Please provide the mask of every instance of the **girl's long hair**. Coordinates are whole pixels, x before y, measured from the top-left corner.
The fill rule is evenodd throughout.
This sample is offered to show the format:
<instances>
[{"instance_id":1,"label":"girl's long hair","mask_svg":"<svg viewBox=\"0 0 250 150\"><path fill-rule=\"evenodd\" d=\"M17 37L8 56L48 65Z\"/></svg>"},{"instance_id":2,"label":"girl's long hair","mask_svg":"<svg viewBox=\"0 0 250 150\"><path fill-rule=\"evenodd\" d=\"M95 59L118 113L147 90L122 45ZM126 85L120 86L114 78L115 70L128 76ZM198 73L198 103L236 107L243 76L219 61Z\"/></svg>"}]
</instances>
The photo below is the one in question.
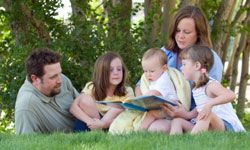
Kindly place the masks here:
<instances>
[{"instance_id":1,"label":"girl's long hair","mask_svg":"<svg viewBox=\"0 0 250 150\"><path fill-rule=\"evenodd\" d=\"M127 93L125 86L126 81L127 71L123 61L119 54L118 54L114 52L109 52L99 57L96 61L94 67L94 71L92 79L93 86L92 93L95 99L98 100L102 100L106 98L107 96L107 90L109 87L110 83L109 79L110 73L110 65L113 59L118 58L121 60L122 64L122 69L123 75L121 83L117 85L117 86L114 92L114 95L119 96L125 96Z\"/></svg>"}]
</instances>

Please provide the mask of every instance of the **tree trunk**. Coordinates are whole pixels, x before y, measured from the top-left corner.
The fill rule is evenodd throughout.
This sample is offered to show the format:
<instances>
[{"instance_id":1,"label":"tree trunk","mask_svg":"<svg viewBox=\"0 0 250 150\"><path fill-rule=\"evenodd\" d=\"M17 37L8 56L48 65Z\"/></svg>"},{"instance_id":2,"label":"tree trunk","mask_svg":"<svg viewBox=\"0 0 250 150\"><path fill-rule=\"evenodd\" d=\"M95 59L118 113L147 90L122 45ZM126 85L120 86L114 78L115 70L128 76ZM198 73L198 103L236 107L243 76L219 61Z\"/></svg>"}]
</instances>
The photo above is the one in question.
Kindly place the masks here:
<instances>
[{"instance_id":1,"label":"tree trunk","mask_svg":"<svg viewBox=\"0 0 250 150\"><path fill-rule=\"evenodd\" d=\"M23 14L24 13L21 13L21 4L16 2L14 2L10 0L5 0L3 5L7 13L8 11L11 17L10 22L10 27L12 31L12 36L14 37L15 43L17 46L27 42L25 32L26 34L28 29L27 24L25 18ZM15 13L15 11L19 11L20 13ZM12 3L16 3L15 5Z\"/></svg>"},{"instance_id":2,"label":"tree trunk","mask_svg":"<svg viewBox=\"0 0 250 150\"><path fill-rule=\"evenodd\" d=\"M83 23L86 19L86 10L91 7L89 6L88 1L89 0L80 1L82 0L70 0L72 11L72 16L76 18L78 19L76 20L83 21Z\"/></svg>"},{"instance_id":3,"label":"tree trunk","mask_svg":"<svg viewBox=\"0 0 250 150\"><path fill-rule=\"evenodd\" d=\"M116 42L118 47L115 48L126 50L124 51L128 51L129 47L131 44L124 42L124 39L127 39L128 42L130 38L131 39L130 29L131 27L131 18L132 4L132 0L113 0L111 1L105 0L105 10L108 15L108 40L112 43ZM112 44L111 46L116 46Z\"/></svg>"},{"instance_id":4,"label":"tree trunk","mask_svg":"<svg viewBox=\"0 0 250 150\"><path fill-rule=\"evenodd\" d=\"M47 30L44 22L36 18L33 14L30 8L28 7L23 3L21 5L21 9L25 16L37 31L40 38L44 40L47 44L50 42L50 36L48 31Z\"/></svg>"},{"instance_id":5,"label":"tree trunk","mask_svg":"<svg viewBox=\"0 0 250 150\"><path fill-rule=\"evenodd\" d=\"M226 38L224 39L226 39L224 43L223 44L222 51L223 49L222 54L222 58L221 56L223 65L223 67L225 63L227 58L229 45L230 43L230 39L231 35L229 33L225 33Z\"/></svg>"},{"instance_id":6,"label":"tree trunk","mask_svg":"<svg viewBox=\"0 0 250 150\"><path fill-rule=\"evenodd\" d=\"M160 28L161 9L161 1L159 0L146 0L144 1L144 5L145 23L145 38L148 45L147 47L153 47L156 42Z\"/></svg>"},{"instance_id":7,"label":"tree trunk","mask_svg":"<svg viewBox=\"0 0 250 150\"><path fill-rule=\"evenodd\" d=\"M249 67L249 55L250 43L249 34L245 32L244 34L246 39L246 43L244 45L242 63L242 69L240 82L239 91L238 101L237 108L237 113L241 119L242 118L243 118L245 106L246 97L245 99L246 94L246 90L249 77L248 69ZM245 20L243 24L247 27L249 27L250 25L250 11L248 11L246 20Z\"/></svg>"},{"instance_id":8,"label":"tree trunk","mask_svg":"<svg viewBox=\"0 0 250 150\"><path fill-rule=\"evenodd\" d=\"M222 48L225 37L225 27L227 27L230 17L229 15L231 14L230 12L232 11L236 2L235 0L222 0L218 11L216 14L214 21L214 23L212 27L212 40L214 48L221 57L222 55Z\"/></svg>"},{"instance_id":9,"label":"tree trunk","mask_svg":"<svg viewBox=\"0 0 250 150\"><path fill-rule=\"evenodd\" d=\"M173 11L177 8L175 7L176 3L176 0L163 0L163 7L162 20L161 31L161 35L162 45L166 45L168 34L168 32L169 26L172 20L173 15Z\"/></svg>"},{"instance_id":10,"label":"tree trunk","mask_svg":"<svg viewBox=\"0 0 250 150\"><path fill-rule=\"evenodd\" d=\"M232 51L228 65L228 67L225 74L224 79L229 80L230 80L230 79L232 75L232 71L235 55L238 45L239 47L240 38L240 34L237 34L235 38L234 43L233 51ZM247 8L248 7L249 7L250 0L246 0L248 1L244 3L246 4L242 4L237 12L237 13L234 18L232 22L231 23L231 28L236 28L237 23L238 24L242 24L242 22L246 17L246 11L241 11ZM236 33L240 32L239 29L236 29L235 31ZM224 46L226 46L225 43ZM222 48L225 49L225 47ZM223 57L222 58L223 60Z\"/></svg>"},{"instance_id":11,"label":"tree trunk","mask_svg":"<svg viewBox=\"0 0 250 150\"><path fill-rule=\"evenodd\" d=\"M240 40L241 34L239 34L235 37L234 42L234 44L232 52L230 56L231 56L229 60L228 64L224 78L225 80L230 81L232 76L233 65L234 61L237 48L239 46L239 42Z\"/></svg>"},{"instance_id":12,"label":"tree trunk","mask_svg":"<svg viewBox=\"0 0 250 150\"><path fill-rule=\"evenodd\" d=\"M248 38L248 42L247 42L245 47L243 51L242 65L241 80L240 78L239 92L237 108L237 113L240 119L241 118L242 120L244 113L246 98L246 92L248 81L250 77L249 76L248 70L249 66L249 56L250 42Z\"/></svg>"},{"instance_id":13,"label":"tree trunk","mask_svg":"<svg viewBox=\"0 0 250 150\"><path fill-rule=\"evenodd\" d=\"M192 5L199 6L201 1L199 0L182 0L180 6L182 8L188 5Z\"/></svg>"},{"instance_id":14,"label":"tree trunk","mask_svg":"<svg viewBox=\"0 0 250 150\"><path fill-rule=\"evenodd\" d=\"M236 51L235 55L232 71L233 69L232 75L232 79L230 83L230 89L233 91L235 91L236 83L237 82L238 68L237 70L238 66L240 55L243 50L244 49L246 44L247 36L245 33L243 33L240 40L239 46Z\"/></svg>"}]
</instances>

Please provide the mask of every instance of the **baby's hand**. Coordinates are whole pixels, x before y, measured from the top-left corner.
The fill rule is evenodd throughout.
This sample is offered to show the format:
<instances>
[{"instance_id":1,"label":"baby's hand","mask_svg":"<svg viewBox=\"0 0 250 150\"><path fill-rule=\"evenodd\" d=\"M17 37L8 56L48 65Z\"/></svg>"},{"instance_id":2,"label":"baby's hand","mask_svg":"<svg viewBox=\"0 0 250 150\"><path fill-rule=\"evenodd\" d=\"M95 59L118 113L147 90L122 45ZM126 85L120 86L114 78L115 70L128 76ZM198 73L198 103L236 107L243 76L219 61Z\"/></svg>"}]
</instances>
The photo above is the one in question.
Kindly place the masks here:
<instances>
[{"instance_id":1,"label":"baby's hand","mask_svg":"<svg viewBox=\"0 0 250 150\"><path fill-rule=\"evenodd\" d=\"M207 103L204 107L202 111L198 114L197 119L198 120L206 120L209 115L210 114L212 109L212 105L209 103Z\"/></svg>"}]
</instances>

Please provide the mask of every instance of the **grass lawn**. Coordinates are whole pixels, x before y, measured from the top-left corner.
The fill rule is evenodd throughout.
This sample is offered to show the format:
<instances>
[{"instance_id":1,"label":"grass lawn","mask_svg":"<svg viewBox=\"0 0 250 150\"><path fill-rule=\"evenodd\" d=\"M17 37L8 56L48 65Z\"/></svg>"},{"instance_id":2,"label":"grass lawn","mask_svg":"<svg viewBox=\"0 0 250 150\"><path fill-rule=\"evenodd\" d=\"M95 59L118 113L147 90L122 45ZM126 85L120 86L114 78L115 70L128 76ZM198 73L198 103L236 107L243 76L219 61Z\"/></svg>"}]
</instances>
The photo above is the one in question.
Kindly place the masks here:
<instances>
[{"instance_id":1,"label":"grass lawn","mask_svg":"<svg viewBox=\"0 0 250 150\"><path fill-rule=\"evenodd\" d=\"M250 136L250 132L242 133L231 133L227 132L221 133L204 133L194 136L187 134L186 135L170 136L165 134L155 133L146 133L146 132L126 134L122 135L113 135L100 131L95 131L97 132L75 133L68 134L60 133L36 135L24 135L4 134L0 134L0 149L7 150L13 149L17 150L19 149L23 150L48 149L69 149L67 150L77 149L81 150L86 149L101 150L105 149L124 150L132 150L130 149L142 150L153 149L151 150L164 149L186 149L191 150L198 149L196 150L213 149L226 149L224 150L233 149L250 149L250 141L249 143Z\"/></svg>"}]
</instances>

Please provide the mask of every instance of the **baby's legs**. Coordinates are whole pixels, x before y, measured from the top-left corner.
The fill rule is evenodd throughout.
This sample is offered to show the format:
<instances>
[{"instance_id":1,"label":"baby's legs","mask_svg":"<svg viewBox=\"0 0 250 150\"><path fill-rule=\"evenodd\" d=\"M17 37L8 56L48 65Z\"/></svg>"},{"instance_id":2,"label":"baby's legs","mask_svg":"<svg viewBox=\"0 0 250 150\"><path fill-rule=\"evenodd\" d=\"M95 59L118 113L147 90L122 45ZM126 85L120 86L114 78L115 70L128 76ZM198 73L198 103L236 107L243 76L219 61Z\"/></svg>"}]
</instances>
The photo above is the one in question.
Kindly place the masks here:
<instances>
[{"instance_id":1,"label":"baby's legs","mask_svg":"<svg viewBox=\"0 0 250 150\"><path fill-rule=\"evenodd\" d=\"M178 134L182 134L184 132L191 131L194 125L190 122L182 118L174 118L171 123L170 135Z\"/></svg>"},{"instance_id":2,"label":"baby's legs","mask_svg":"<svg viewBox=\"0 0 250 150\"><path fill-rule=\"evenodd\" d=\"M195 134L206 131L210 130L221 131L225 131L225 128L223 120L216 115L217 114L211 113L210 114L207 118L202 120L198 120L196 124L193 129L192 128L191 134Z\"/></svg>"},{"instance_id":3,"label":"baby's legs","mask_svg":"<svg viewBox=\"0 0 250 150\"><path fill-rule=\"evenodd\" d=\"M95 101L88 95L83 94L78 97L79 98L80 98L79 102L79 106L83 112L84 112L91 118L95 118L100 119L100 117L98 109L97 109Z\"/></svg>"}]
</instances>

